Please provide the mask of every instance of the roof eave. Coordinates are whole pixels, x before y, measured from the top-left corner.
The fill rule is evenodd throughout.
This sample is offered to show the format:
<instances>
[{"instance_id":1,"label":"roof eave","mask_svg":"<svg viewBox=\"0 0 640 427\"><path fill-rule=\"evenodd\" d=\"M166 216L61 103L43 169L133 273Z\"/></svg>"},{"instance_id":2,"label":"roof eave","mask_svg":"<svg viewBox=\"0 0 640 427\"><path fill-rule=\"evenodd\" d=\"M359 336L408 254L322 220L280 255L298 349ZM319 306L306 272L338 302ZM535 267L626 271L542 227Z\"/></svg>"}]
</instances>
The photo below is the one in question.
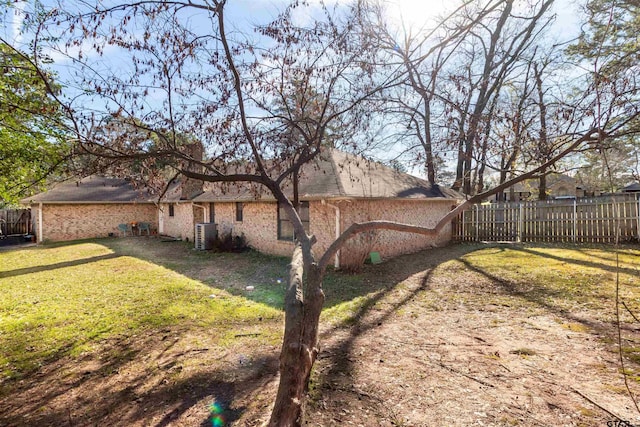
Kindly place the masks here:
<instances>
[{"instance_id":1,"label":"roof eave","mask_svg":"<svg viewBox=\"0 0 640 427\"><path fill-rule=\"evenodd\" d=\"M54 204L58 205L67 204L155 204L156 201L145 200L133 201L74 201L54 201L32 200L27 201L21 201L21 203L26 205L49 204Z\"/></svg>"}]
</instances>

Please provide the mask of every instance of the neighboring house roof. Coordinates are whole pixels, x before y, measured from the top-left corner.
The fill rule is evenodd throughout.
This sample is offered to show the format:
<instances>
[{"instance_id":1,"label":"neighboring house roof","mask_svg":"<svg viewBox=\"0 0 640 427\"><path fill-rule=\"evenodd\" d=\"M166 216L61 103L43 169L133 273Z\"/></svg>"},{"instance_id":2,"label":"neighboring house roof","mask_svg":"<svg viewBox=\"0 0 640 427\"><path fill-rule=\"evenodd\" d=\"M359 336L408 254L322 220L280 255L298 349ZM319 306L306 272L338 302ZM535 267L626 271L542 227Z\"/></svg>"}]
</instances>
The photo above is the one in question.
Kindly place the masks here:
<instances>
[{"instance_id":1,"label":"neighboring house roof","mask_svg":"<svg viewBox=\"0 0 640 427\"><path fill-rule=\"evenodd\" d=\"M146 188L135 188L128 180L93 175L82 179L78 181L69 181L60 183L56 185L50 190L21 200L22 204L41 203L152 203L157 200L157 196L153 196Z\"/></svg>"},{"instance_id":2,"label":"neighboring house roof","mask_svg":"<svg viewBox=\"0 0 640 427\"><path fill-rule=\"evenodd\" d=\"M556 191L562 188L567 191L574 192L577 187L577 182L574 178L567 175L556 173L548 173L546 183L547 191ZM517 183L513 187L515 192L537 192L539 188L539 178L530 179ZM509 193L510 189L506 188L503 193Z\"/></svg>"},{"instance_id":3,"label":"neighboring house roof","mask_svg":"<svg viewBox=\"0 0 640 427\"><path fill-rule=\"evenodd\" d=\"M620 191L625 192L640 192L640 183L633 183L621 189Z\"/></svg>"},{"instance_id":4,"label":"neighboring house roof","mask_svg":"<svg viewBox=\"0 0 640 427\"><path fill-rule=\"evenodd\" d=\"M458 199L463 197L458 193L448 188L431 185L427 181L355 155L346 153L333 149L326 149L318 157L301 168L298 186L299 198L304 200L333 199L391 198L414 199ZM224 184L218 183L205 183L204 193L194 198L196 202L273 200L273 196L261 186L255 184L243 183ZM292 196L292 184L289 179L284 185L285 193Z\"/></svg>"}]
</instances>

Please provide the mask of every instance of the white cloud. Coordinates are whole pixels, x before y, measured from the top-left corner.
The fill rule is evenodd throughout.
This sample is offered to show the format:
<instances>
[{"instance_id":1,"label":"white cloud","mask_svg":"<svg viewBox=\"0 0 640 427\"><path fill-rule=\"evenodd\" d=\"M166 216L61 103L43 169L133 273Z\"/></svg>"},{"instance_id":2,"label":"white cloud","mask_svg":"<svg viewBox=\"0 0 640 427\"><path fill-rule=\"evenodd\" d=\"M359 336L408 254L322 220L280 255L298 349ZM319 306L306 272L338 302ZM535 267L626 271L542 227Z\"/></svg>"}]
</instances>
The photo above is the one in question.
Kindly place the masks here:
<instances>
[{"instance_id":1,"label":"white cloud","mask_svg":"<svg viewBox=\"0 0 640 427\"><path fill-rule=\"evenodd\" d=\"M383 4L386 8L388 17L393 25L406 28L408 30L418 30L432 26L435 18L441 15L451 7L452 1L440 0L384 0Z\"/></svg>"}]
</instances>

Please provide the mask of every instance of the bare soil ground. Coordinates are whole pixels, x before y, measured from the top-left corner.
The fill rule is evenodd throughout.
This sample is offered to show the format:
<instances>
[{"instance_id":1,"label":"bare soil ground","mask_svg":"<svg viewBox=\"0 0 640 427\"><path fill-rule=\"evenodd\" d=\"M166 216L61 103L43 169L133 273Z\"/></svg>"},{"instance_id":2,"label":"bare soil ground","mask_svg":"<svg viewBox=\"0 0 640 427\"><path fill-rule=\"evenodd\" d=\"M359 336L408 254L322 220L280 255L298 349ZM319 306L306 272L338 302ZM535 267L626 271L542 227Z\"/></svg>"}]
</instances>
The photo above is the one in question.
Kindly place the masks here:
<instances>
[{"instance_id":1,"label":"bare soil ground","mask_svg":"<svg viewBox=\"0 0 640 427\"><path fill-rule=\"evenodd\" d=\"M626 391L615 345L615 324L583 306L568 311L522 290L515 284L457 261L442 267L479 247L459 245L414 254L365 268L361 279L377 293L361 307L353 322L322 329L322 347L310 387L305 423L310 426L473 426L606 426L618 418L640 426L640 417ZM258 426L266 422L277 384L278 345L260 341L258 320L255 334L248 334L221 352L204 332L166 328L151 335L105 342L101 351L78 357L64 357L44 366L34 375L11 385L10 393L0 393L0 425L14 426L48 425L67 426L112 425L169 426ZM156 259L180 260L173 244L142 247ZM231 267L193 265L187 269L193 277L203 281ZM628 343L640 341L639 324L625 324L623 332ZM636 395L640 393L638 378L629 378L630 386Z\"/></svg>"}]
</instances>

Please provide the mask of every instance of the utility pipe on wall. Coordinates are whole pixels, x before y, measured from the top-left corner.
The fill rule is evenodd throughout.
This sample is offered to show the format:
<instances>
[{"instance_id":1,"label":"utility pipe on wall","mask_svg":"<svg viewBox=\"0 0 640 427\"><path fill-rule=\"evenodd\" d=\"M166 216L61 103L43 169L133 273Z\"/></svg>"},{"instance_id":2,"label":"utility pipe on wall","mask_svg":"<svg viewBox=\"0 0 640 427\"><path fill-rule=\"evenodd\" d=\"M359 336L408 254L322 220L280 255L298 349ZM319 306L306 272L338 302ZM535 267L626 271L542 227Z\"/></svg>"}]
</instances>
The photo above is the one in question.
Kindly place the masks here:
<instances>
[{"instance_id":1,"label":"utility pipe on wall","mask_svg":"<svg viewBox=\"0 0 640 427\"><path fill-rule=\"evenodd\" d=\"M41 243L43 242L43 206L42 202L39 203L38 214L38 242Z\"/></svg>"},{"instance_id":2,"label":"utility pipe on wall","mask_svg":"<svg viewBox=\"0 0 640 427\"><path fill-rule=\"evenodd\" d=\"M193 203L193 206L199 208L203 210L203 222L207 221L206 220L207 214L207 208L204 206L199 205L195 203ZM196 225L194 222L194 239L195 237L196 232L195 231Z\"/></svg>"},{"instance_id":3,"label":"utility pipe on wall","mask_svg":"<svg viewBox=\"0 0 640 427\"><path fill-rule=\"evenodd\" d=\"M158 221L158 234L161 235L164 233L164 211L161 204L157 202L156 207L157 205Z\"/></svg>"}]
</instances>

